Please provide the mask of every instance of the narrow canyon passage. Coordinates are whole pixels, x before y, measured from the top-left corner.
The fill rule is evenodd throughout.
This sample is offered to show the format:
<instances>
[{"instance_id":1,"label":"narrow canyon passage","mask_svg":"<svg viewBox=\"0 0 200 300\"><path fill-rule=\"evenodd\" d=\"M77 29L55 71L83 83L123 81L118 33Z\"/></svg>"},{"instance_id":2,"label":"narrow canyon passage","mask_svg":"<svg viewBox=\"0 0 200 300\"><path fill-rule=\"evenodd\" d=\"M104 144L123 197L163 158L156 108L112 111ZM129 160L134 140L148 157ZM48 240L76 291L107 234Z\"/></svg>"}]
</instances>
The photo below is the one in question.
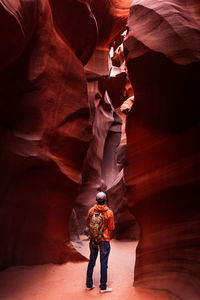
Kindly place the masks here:
<instances>
[{"instance_id":1,"label":"narrow canyon passage","mask_svg":"<svg viewBox=\"0 0 200 300\"><path fill-rule=\"evenodd\" d=\"M108 285L112 287L113 289L112 293L101 295L98 288L100 274L99 265L99 259L98 257L94 272L94 279L95 289L91 291L85 291L85 278L87 266L87 262L73 263L68 263L61 265L57 265L49 264L45 265L12 267L3 272L0 273L0 300L53 300L100 299L111 299L115 300L122 299L147 300L167 300L168 298L164 294L145 289L137 288L133 287L134 268L135 258L135 250L138 242L126 241L120 241L113 239L111 242L111 251L109 260L108 277ZM89 256L88 242L85 237L81 236L82 243L81 247L79 243L78 251L87 257Z\"/></svg>"},{"instance_id":2,"label":"narrow canyon passage","mask_svg":"<svg viewBox=\"0 0 200 300\"><path fill-rule=\"evenodd\" d=\"M0 115L0 300L64 300L100 298L138 300L200 300L200 295L200 121L199 107L200 89L200 0L161 0L0 0ZM109 261L108 286L113 288L112 293L101 295L98 290L99 276L99 261L96 267L94 276L96 288L88 293L85 289L85 278L89 253L88 241L84 235L88 210L96 203L96 194L101 191L106 193L107 204L114 216L115 224Z\"/></svg>"}]
</instances>

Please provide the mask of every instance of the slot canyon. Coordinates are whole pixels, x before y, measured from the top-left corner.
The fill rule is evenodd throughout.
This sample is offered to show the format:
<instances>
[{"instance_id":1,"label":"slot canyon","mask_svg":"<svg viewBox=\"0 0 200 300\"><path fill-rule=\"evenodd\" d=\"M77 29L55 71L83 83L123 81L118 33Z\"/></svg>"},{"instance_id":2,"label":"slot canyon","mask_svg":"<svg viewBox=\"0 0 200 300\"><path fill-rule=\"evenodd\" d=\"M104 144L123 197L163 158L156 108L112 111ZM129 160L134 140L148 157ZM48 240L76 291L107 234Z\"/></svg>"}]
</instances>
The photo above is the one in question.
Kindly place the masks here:
<instances>
[{"instance_id":1,"label":"slot canyon","mask_svg":"<svg viewBox=\"0 0 200 300\"><path fill-rule=\"evenodd\" d=\"M114 212L115 228L112 238L108 272L108 281L114 291L104 296L109 299L148 300L200 300L200 142L199 129L200 97L200 0L12 0L0 0L0 145L1 182L0 189L0 300L42 300L87 299L104 297L98 293L99 275L99 262L97 262L94 277L96 288L90 292L85 290L86 271L89 254L88 239L85 233L87 212L96 202L96 194L100 191L107 192L109 208Z\"/></svg>"}]
</instances>

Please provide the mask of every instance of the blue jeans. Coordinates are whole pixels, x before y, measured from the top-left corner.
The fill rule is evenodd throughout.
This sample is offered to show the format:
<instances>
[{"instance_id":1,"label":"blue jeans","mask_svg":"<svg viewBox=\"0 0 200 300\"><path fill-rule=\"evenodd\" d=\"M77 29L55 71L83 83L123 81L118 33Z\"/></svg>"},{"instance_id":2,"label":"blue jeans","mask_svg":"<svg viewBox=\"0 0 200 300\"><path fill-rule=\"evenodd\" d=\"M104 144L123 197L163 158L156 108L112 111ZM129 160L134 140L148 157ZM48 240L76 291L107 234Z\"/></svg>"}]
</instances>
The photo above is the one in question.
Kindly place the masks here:
<instances>
[{"instance_id":1,"label":"blue jeans","mask_svg":"<svg viewBox=\"0 0 200 300\"><path fill-rule=\"evenodd\" d=\"M93 285L93 281L92 277L94 268L98 254L98 250L100 247L100 260L101 270L100 285L100 289L102 290L106 289L107 285L107 277L108 259L110 251L110 242L106 241L101 241L99 247L98 249L98 246L95 246L90 243L90 259L88 264L87 273L87 277L86 284L87 288L91 288Z\"/></svg>"}]
</instances>

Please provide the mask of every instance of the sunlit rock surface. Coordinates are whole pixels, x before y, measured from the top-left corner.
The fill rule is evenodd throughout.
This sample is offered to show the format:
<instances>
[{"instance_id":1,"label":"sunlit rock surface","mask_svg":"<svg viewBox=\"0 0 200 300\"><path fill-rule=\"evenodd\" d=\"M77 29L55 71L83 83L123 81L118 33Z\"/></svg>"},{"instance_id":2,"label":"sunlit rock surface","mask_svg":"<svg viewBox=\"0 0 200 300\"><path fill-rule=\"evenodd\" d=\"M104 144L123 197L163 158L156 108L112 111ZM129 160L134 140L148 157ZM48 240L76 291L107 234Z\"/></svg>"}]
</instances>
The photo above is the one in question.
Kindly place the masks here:
<instances>
[{"instance_id":1,"label":"sunlit rock surface","mask_svg":"<svg viewBox=\"0 0 200 300\"><path fill-rule=\"evenodd\" d=\"M108 47L113 39L115 37L120 34L125 30L126 26L127 19L129 12L129 8L128 10L129 5L126 3L126 10L124 10L124 6L122 2L127 2L129 1L103 0L93 0L90 5L93 13L96 19L98 28L99 36L98 43L97 41L98 47ZM119 7L122 6L119 10L116 8ZM119 5L120 3L121 2L121 5Z\"/></svg>"},{"instance_id":2,"label":"sunlit rock surface","mask_svg":"<svg viewBox=\"0 0 200 300\"><path fill-rule=\"evenodd\" d=\"M200 5L199 1L136 1L132 5L128 23L129 31L125 44L129 74L134 89L135 97L134 109L129 113L127 125L127 137L128 149L126 158L128 162L125 174L125 179L129 197L128 202L141 227L141 238L137 251L135 275L135 285L167 290L171 299L197 300L200 296L200 234L199 227L200 223L199 184L200 175L199 166L199 129L200 69L200 41L200 32L199 19Z\"/></svg>"},{"instance_id":3,"label":"sunlit rock surface","mask_svg":"<svg viewBox=\"0 0 200 300\"><path fill-rule=\"evenodd\" d=\"M82 234L86 226L85 221L87 215L88 209L96 203L96 195L97 191L102 190L106 192L108 196L108 205L113 210L115 219L116 226L115 237L122 239L138 239L138 228L136 224L135 219L130 212L127 205L126 192L123 179L123 173L125 149L126 143L124 138L125 116L121 111L121 115L113 106L113 102L116 106L123 102L124 82L122 85L118 78L112 77L113 88L112 99L109 96L107 90L109 83L111 71L109 70L108 57L108 50L97 49L89 62L85 67L88 80L88 87L89 101L91 113L92 133L92 137L84 163L82 175L82 184L80 192L76 200L75 207L79 224L79 230ZM123 87L123 89L119 88L119 85ZM123 128L123 136L122 133L122 126ZM116 94L119 98L115 97Z\"/></svg>"},{"instance_id":4,"label":"sunlit rock surface","mask_svg":"<svg viewBox=\"0 0 200 300\"><path fill-rule=\"evenodd\" d=\"M127 24L129 28L129 38L127 41L127 46L129 53L128 58L131 59L145 54L151 51L162 53L172 61L179 64L183 65L199 61L200 57L200 48L199 50L200 38L199 34L200 26L200 18L199 1L197 0L186 1L176 0L164 1L160 0L156 1L148 0L135 0L130 9L130 15Z\"/></svg>"},{"instance_id":5,"label":"sunlit rock surface","mask_svg":"<svg viewBox=\"0 0 200 300\"><path fill-rule=\"evenodd\" d=\"M1 171L0 202L0 267L19 264L30 264L50 262L61 263L70 259L77 260L82 259L69 244L68 222L70 213L81 182L81 174L82 164L85 157L91 136L91 127L89 123L89 112L85 74L82 63L74 54L75 50L65 40L59 32L55 29L49 2L45 1L0 1L0 6L1 42L1 56L2 60L0 78L0 111L1 153L0 157Z\"/></svg>"}]
</instances>

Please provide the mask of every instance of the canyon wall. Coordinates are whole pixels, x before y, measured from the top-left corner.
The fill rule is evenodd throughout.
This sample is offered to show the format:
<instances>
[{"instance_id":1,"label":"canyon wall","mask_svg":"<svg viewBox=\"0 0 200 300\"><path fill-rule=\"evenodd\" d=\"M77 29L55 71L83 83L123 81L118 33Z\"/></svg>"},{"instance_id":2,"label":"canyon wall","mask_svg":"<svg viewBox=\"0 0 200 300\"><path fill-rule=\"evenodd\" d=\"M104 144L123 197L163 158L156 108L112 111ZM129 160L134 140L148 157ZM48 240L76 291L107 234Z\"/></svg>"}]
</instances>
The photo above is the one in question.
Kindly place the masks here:
<instances>
[{"instance_id":1,"label":"canyon wall","mask_svg":"<svg viewBox=\"0 0 200 300\"><path fill-rule=\"evenodd\" d=\"M53 16L48 0L38 1L0 1L0 11L1 35L0 108L1 156L0 154L1 174L0 199L0 267L3 268L11 265L43 263L50 262L61 263L68 260L79 260L83 258L69 245L69 237L68 220L81 184L81 173L83 161L86 155L91 135L90 114L88 102L86 78L83 65L88 59L95 45L97 35L96 22L87 6L83 3L76 6L76 13L83 17L78 21L90 31L90 39L93 35L93 43L86 48L87 40L87 34L76 44L78 32L73 33L69 23L76 17L73 10L68 18L68 24L64 33L60 24L60 29L55 21L57 10Z\"/></svg>"},{"instance_id":2,"label":"canyon wall","mask_svg":"<svg viewBox=\"0 0 200 300\"><path fill-rule=\"evenodd\" d=\"M135 286L143 286L167 291L170 299L198 300L200 296L200 232L199 227L200 223L199 182L200 176L199 161L199 132L200 66L200 6L199 1L167 1L135 0L132 4L127 25L129 30L125 43L126 63L134 90L135 98L134 108L129 114L127 124L127 142L128 146L126 159L128 163L125 172L125 178L128 194L128 203L140 226L141 232L141 237L137 251L135 274Z\"/></svg>"},{"instance_id":3,"label":"canyon wall","mask_svg":"<svg viewBox=\"0 0 200 300\"><path fill-rule=\"evenodd\" d=\"M90 159L97 167L94 172L101 172L101 164L104 154L104 144L110 125L114 121L113 114L110 104L102 102L98 109L97 115L103 114L108 116L108 124L107 129L100 125L101 117L95 124L95 99L88 96L87 83L84 67L90 59L97 45L103 48L107 47L113 37L124 29L126 22L126 18L117 17L111 9L111 4L104 1L44 0L1 0L0 5L1 44L0 51L0 116L1 148L0 154L1 172L0 201L0 269L13 265L45 263L49 262L62 263L68 260L79 260L84 259L70 246L69 227L69 219L77 196L80 192L83 170L83 183L87 172L85 165L86 157L95 155L90 149L99 145L100 158ZM89 196L95 195L97 187L101 186L101 178L97 173L98 181ZM99 137L100 144L96 144L93 131L102 131ZM85 196L82 205L89 206L90 202ZM91 167L89 177L93 178L93 172ZM100 10L106 4L107 10ZM74 210L72 216L77 217Z\"/></svg>"}]
</instances>

